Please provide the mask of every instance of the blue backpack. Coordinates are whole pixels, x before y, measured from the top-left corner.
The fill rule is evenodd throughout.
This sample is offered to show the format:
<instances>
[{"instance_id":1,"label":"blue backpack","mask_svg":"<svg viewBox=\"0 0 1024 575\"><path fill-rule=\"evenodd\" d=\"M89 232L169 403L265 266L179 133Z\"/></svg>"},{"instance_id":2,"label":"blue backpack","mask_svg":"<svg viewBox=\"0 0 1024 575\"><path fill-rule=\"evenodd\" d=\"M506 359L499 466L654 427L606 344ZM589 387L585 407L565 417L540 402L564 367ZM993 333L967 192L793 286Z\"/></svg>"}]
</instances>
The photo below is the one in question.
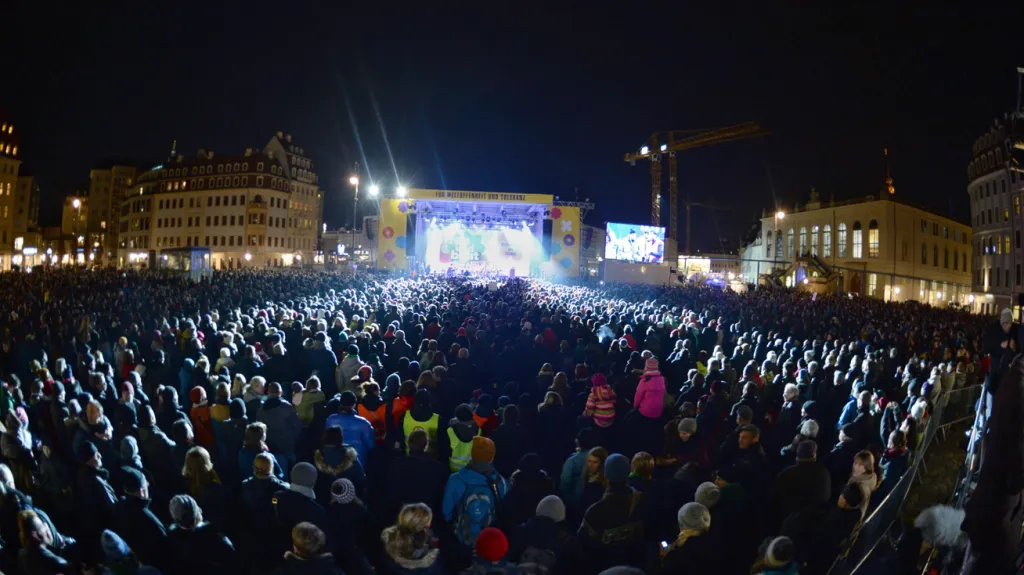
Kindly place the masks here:
<instances>
[{"instance_id":1,"label":"blue backpack","mask_svg":"<svg viewBox=\"0 0 1024 575\"><path fill-rule=\"evenodd\" d=\"M488 477L486 485L468 483L460 507L460 512L455 526L457 538L465 545L474 545L481 531L497 522L498 508L500 501L498 482Z\"/></svg>"}]
</instances>

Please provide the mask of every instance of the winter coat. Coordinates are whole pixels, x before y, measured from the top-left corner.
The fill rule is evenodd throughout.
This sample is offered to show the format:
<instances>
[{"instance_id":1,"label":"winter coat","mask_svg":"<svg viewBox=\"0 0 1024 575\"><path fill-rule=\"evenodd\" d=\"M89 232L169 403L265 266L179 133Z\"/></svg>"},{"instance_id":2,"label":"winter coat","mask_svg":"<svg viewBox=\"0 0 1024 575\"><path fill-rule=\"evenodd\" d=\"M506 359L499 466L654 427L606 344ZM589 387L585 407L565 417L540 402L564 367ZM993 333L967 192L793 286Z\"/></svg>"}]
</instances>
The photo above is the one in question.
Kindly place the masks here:
<instances>
[{"instance_id":1,"label":"winter coat","mask_svg":"<svg viewBox=\"0 0 1024 575\"><path fill-rule=\"evenodd\" d=\"M440 557L440 551L436 548L426 550L415 558L396 557L389 554L385 559L381 575L442 575L446 573L443 562Z\"/></svg>"},{"instance_id":2,"label":"winter coat","mask_svg":"<svg viewBox=\"0 0 1024 575\"><path fill-rule=\"evenodd\" d=\"M442 516L453 525L458 521L458 515L462 510L464 499L470 489L478 490L482 487L489 490L491 482L495 486L499 499L504 499L508 493L510 488L509 483L489 465L478 471L474 462L472 462L451 475L446 485L442 503ZM470 546L475 542L475 532L472 540L463 540L462 535L456 534L463 545Z\"/></svg>"},{"instance_id":3,"label":"winter coat","mask_svg":"<svg viewBox=\"0 0 1024 575\"><path fill-rule=\"evenodd\" d=\"M140 426L138 430L140 452L146 469L150 470L157 482L163 487L170 487L178 484L180 480L181 468L175 468L172 462L171 453L176 444L159 428L155 426L151 427Z\"/></svg>"},{"instance_id":4,"label":"winter coat","mask_svg":"<svg viewBox=\"0 0 1024 575\"><path fill-rule=\"evenodd\" d=\"M307 351L308 363L310 370L310 375L315 375L320 379L322 388L329 396L333 396L337 391L334 387L334 378L338 362L336 354L330 349L325 347L323 343L319 342L314 342L314 347Z\"/></svg>"},{"instance_id":5,"label":"winter coat","mask_svg":"<svg viewBox=\"0 0 1024 575\"><path fill-rule=\"evenodd\" d=\"M511 488L503 502L502 514L499 518L502 531L509 534L514 528L525 522L535 515L537 506L541 499L554 493L554 482L542 471L537 473L518 471L511 476Z\"/></svg>"},{"instance_id":6,"label":"winter coat","mask_svg":"<svg viewBox=\"0 0 1024 575\"><path fill-rule=\"evenodd\" d=\"M368 454L375 444L375 433L372 426L368 420L353 413L339 413L331 414L326 420L325 427L340 426L342 430L345 444L355 449L360 463L365 467Z\"/></svg>"},{"instance_id":7,"label":"winter coat","mask_svg":"<svg viewBox=\"0 0 1024 575\"><path fill-rule=\"evenodd\" d=\"M296 485L292 484L290 488L277 491L272 497L277 501L275 512L277 520L278 539L282 541L290 541L290 535L293 528L301 522L310 522L326 532L328 529L326 509L306 494L295 490Z\"/></svg>"},{"instance_id":8,"label":"winter coat","mask_svg":"<svg viewBox=\"0 0 1024 575\"><path fill-rule=\"evenodd\" d=\"M335 372L336 375L335 379L336 385L339 391L343 391L351 388L351 384L352 378L356 375L358 371L365 363L360 360L358 356L348 354L341 362Z\"/></svg>"},{"instance_id":9,"label":"winter coat","mask_svg":"<svg viewBox=\"0 0 1024 575\"><path fill-rule=\"evenodd\" d=\"M518 461L527 451L530 442L529 431L521 425L510 426L503 424L493 431L490 436L495 445L495 456L493 464L503 476L509 476L515 471Z\"/></svg>"},{"instance_id":10,"label":"winter coat","mask_svg":"<svg viewBox=\"0 0 1024 575\"><path fill-rule=\"evenodd\" d=\"M331 500L331 486L337 479L344 478L349 479L354 485L357 495L361 495L364 491L366 478L363 466L359 463L355 449L347 445L343 447L326 447L316 451L314 455L313 462L318 472L314 491L316 495L316 499L325 509Z\"/></svg>"},{"instance_id":11,"label":"winter coat","mask_svg":"<svg viewBox=\"0 0 1024 575\"><path fill-rule=\"evenodd\" d=\"M507 557L517 559L523 572L534 572L528 570L528 566L533 563L544 564L544 554L553 554L553 562L549 567L549 573L568 573L570 569L582 560L582 550L579 540L571 533L566 530L564 523L557 523L547 516L534 516L511 532Z\"/></svg>"},{"instance_id":12,"label":"winter coat","mask_svg":"<svg viewBox=\"0 0 1024 575\"><path fill-rule=\"evenodd\" d=\"M326 507L328 525L327 536L330 547L339 564L346 573L370 573L367 557L379 558L381 545L380 540L381 529L375 523L374 519L361 501L354 500L345 504L333 502Z\"/></svg>"},{"instance_id":13,"label":"winter coat","mask_svg":"<svg viewBox=\"0 0 1024 575\"><path fill-rule=\"evenodd\" d=\"M640 378L634 397L633 405L644 417L655 419L661 418L664 408L665 382L660 372L655 371L644 373Z\"/></svg>"},{"instance_id":14,"label":"winter coat","mask_svg":"<svg viewBox=\"0 0 1024 575\"><path fill-rule=\"evenodd\" d=\"M821 507L830 501L831 491L831 479L828 469L823 465L814 461L801 461L782 470L777 477L773 486L771 499L777 506L783 518L788 514Z\"/></svg>"},{"instance_id":15,"label":"winter coat","mask_svg":"<svg viewBox=\"0 0 1024 575\"><path fill-rule=\"evenodd\" d=\"M169 553L177 566L170 573L186 573L200 575L227 575L238 572L238 564L234 546L228 538L217 530L209 523L204 523L192 529L186 529L174 524L168 531Z\"/></svg>"},{"instance_id":16,"label":"winter coat","mask_svg":"<svg viewBox=\"0 0 1024 575\"><path fill-rule=\"evenodd\" d=\"M267 445L271 452L283 455L294 455L296 443L302 430L301 423L294 407L289 403L272 396L265 401L253 419L264 423L267 427Z\"/></svg>"},{"instance_id":17,"label":"winter coat","mask_svg":"<svg viewBox=\"0 0 1024 575\"><path fill-rule=\"evenodd\" d=\"M717 538L710 532L690 534L681 544L677 541L672 541L667 553L661 558L661 572L667 575L698 575L718 573L719 561L723 551L718 544Z\"/></svg>"},{"instance_id":18,"label":"winter coat","mask_svg":"<svg viewBox=\"0 0 1024 575\"><path fill-rule=\"evenodd\" d=\"M272 452L268 452L258 451L254 449L246 449L244 447L237 452L237 463L240 481L244 481L252 477L254 473L254 463L257 456L261 453L267 453L273 461L273 474L283 481L285 478L285 473L283 469Z\"/></svg>"},{"instance_id":19,"label":"winter coat","mask_svg":"<svg viewBox=\"0 0 1024 575\"><path fill-rule=\"evenodd\" d=\"M808 552L807 561L807 571L813 574L826 573L832 565L838 555L851 540L851 536L861 523L861 515L858 509L842 509L836 506L829 510L822 521L815 522L809 531L809 543L806 547Z\"/></svg>"},{"instance_id":20,"label":"winter coat","mask_svg":"<svg viewBox=\"0 0 1024 575\"><path fill-rule=\"evenodd\" d=\"M609 487L603 498L587 510L578 532L579 539L593 571L600 571L605 568L616 565L642 565L644 534L644 520L647 516L647 503L646 496L625 485Z\"/></svg>"},{"instance_id":21,"label":"winter coat","mask_svg":"<svg viewBox=\"0 0 1024 575\"><path fill-rule=\"evenodd\" d=\"M162 567L166 566L167 534L167 530L165 526L149 508L150 500L132 496L122 496L114 508L114 521L113 528L116 533L120 534L142 563Z\"/></svg>"},{"instance_id":22,"label":"winter coat","mask_svg":"<svg viewBox=\"0 0 1024 575\"><path fill-rule=\"evenodd\" d=\"M909 466L909 453L906 449L901 452L886 451L881 460L882 480L874 496L879 501L887 495L895 486L906 472Z\"/></svg>"},{"instance_id":23,"label":"winter coat","mask_svg":"<svg viewBox=\"0 0 1024 575\"><path fill-rule=\"evenodd\" d=\"M117 500L114 490L107 480L109 474L104 469L97 469L87 466L81 466L77 475L78 499L79 505L78 514L83 532L98 536L102 529L110 527L112 523L114 514L114 507Z\"/></svg>"},{"instance_id":24,"label":"winter coat","mask_svg":"<svg viewBox=\"0 0 1024 575\"><path fill-rule=\"evenodd\" d=\"M245 514L245 523L250 531L256 534L266 535L272 531L275 525L275 514L272 502L272 498L276 492L287 488L288 484L274 476L264 478L252 477L243 481L241 487L241 496Z\"/></svg>"},{"instance_id":25,"label":"winter coat","mask_svg":"<svg viewBox=\"0 0 1024 575\"><path fill-rule=\"evenodd\" d=\"M216 444L216 434L214 430L212 417L209 405L205 403L201 405L193 405L190 411L190 416L191 422L194 432L196 443L208 450L212 450Z\"/></svg>"},{"instance_id":26,"label":"winter coat","mask_svg":"<svg viewBox=\"0 0 1024 575\"><path fill-rule=\"evenodd\" d=\"M589 394L583 415L587 417L593 417L595 425L601 428L606 428L612 425L615 419L615 406L617 397L615 393L609 385L601 385L599 386L594 386ZM638 394L640 390L638 387Z\"/></svg>"},{"instance_id":27,"label":"winter coat","mask_svg":"<svg viewBox=\"0 0 1024 575\"><path fill-rule=\"evenodd\" d=\"M412 503L425 503L430 507L437 519L443 518L442 502L448 480L451 474L447 465L439 460L427 454L414 452L406 456L398 456L391 461L385 480L386 488L383 492L387 502L385 507L388 511L388 516L396 516L402 505ZM414 477L416 481L409 481Z\"/></svg>"},{"instance_id":28,"label":"winter coat","mask_svg":"<svg viewBox=\"0 0 1024 575\"><path fill-rule=\"evenodd\" d=\"M343 571L337 566L335 558L331 553L325 553L313 558L307 559L301 558L291 552L286 552L284 560L284 564L275 571L273 575L345 575Z\"/></svg>"},{"instance_id":29,"label":"winter coat","mask_svg":"<svg viewBox=\"0 0 1024 575\"><path fill-rule=\"evenodd\" d=\"M217 426L218 446L221 457L219 464L224 479L232 484L240 483L241 479L238 464L238 454L244 443L245 429L249 422L247 418L229 419Z\"/></svg>"},{"instance_id":30,"label":"winter coat","mask_svg":"<svg viewBox=\"0 0 1024 575\"><path fill-rule=\"evenodd\" d=\"M310 425L314 419L314 409L317 404L323 404L325 401L325 395L323 391L303 391L301 402L296 406L296 410L303 425Z\"/></svg>"}]
</instances>

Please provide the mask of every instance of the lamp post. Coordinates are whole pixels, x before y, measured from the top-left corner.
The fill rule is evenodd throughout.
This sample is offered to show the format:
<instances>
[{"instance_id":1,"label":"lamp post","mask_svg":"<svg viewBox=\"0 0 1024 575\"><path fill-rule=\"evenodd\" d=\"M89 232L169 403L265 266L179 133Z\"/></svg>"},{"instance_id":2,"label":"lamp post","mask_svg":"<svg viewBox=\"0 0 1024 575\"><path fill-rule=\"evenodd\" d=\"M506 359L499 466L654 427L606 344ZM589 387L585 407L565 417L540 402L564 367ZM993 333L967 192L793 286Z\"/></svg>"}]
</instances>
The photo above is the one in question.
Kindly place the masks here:
<instances>
[{"instance_id":1,"label":"lamp post","mask_svg":"<svg viewBox=\"0 0 1024 575\"><path fill-rule=\"evenodd\" d=\"M78 234L78 228L80 219L80 215L81 201L79 198L74 198L72 202L72 206L76 211L76 217L74 227L74 233Z\"/></svg>"},{"instance_id":2,"label":"lamp post","mask_svg":"<svg viewBox=\"0 0 1024 575\"><path fill-rule=\"evenodd\" d=\"M784 219L785 214L781 209L775 213L774 224L775 222L775 235L776 239L774 240L776 244L775 249L773 251L774 256L773 261L773 274L775 270L775 262L777 262L778 256L778 246L782 245L778 240L779 229L779 225L780 221Z\"/></svg>"},{"instance_id":3,"label":"lamp post","mask_svg":"<svg viewBox=\"0 0 1024 575\"><path fill-rule=\"evenodd\" d=\"M358 174L359 170L359 165L357 161L354 170L354 174L349 179L349 183L354 187L353 212L353 216L351 232L351 245L355 246L355 231L358 213L358 202L359 180Z\"/></svg>"}]
</instances>

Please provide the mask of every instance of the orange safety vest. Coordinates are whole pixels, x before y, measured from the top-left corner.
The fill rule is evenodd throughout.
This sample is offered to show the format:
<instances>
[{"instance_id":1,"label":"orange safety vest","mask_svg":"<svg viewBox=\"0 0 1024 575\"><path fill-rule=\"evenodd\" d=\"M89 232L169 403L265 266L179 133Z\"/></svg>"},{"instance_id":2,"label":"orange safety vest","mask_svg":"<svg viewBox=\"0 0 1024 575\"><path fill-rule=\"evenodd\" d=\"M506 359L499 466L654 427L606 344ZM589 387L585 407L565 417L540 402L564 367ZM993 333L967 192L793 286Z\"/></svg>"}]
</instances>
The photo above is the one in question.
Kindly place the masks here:
<instances>
[{"instance_id":1,"label":"orange safety vest","mask_svg":"<svg viewBox=\"0 0 1024 575\"><path fill-rule=\"evenodd\" d=\"M375 434L375 440L377 444L385 444L387 430L386 417L386 413L387 405L383 403L375 410L370 410L361 404L357 404L357 414L368 420L371 424Z\"/></svg>"}]
</instances>

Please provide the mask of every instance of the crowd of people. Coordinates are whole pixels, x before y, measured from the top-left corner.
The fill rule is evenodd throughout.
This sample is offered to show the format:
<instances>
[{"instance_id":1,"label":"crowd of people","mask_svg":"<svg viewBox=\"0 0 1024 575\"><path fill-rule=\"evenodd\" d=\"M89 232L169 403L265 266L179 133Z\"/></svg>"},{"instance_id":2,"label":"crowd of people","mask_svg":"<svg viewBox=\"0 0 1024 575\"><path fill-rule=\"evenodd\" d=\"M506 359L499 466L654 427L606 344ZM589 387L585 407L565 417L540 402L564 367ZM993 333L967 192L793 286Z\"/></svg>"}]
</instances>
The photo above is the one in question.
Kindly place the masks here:
<instances>
[{"instance_id":1,"label":"crowd of people","mask_svg":"<svg viewBox=\"0 0 1024 575\"><path fill-rule=\"evenodd\" d=\"M998 325L962 311L844 296L815 297L786 289L757 289L742 294L707 287L569 286L516 278L499 285L464 277L353 277L318 271L225 271L198 282L140 272L98 270L0 274L0 572L31 574L97 573L474 574L511 573L824 573L857 534L860 523L906 472L938 397L950 390L980 383L1016 345L1011 316Z\"/></svg>"}]
</instances>

